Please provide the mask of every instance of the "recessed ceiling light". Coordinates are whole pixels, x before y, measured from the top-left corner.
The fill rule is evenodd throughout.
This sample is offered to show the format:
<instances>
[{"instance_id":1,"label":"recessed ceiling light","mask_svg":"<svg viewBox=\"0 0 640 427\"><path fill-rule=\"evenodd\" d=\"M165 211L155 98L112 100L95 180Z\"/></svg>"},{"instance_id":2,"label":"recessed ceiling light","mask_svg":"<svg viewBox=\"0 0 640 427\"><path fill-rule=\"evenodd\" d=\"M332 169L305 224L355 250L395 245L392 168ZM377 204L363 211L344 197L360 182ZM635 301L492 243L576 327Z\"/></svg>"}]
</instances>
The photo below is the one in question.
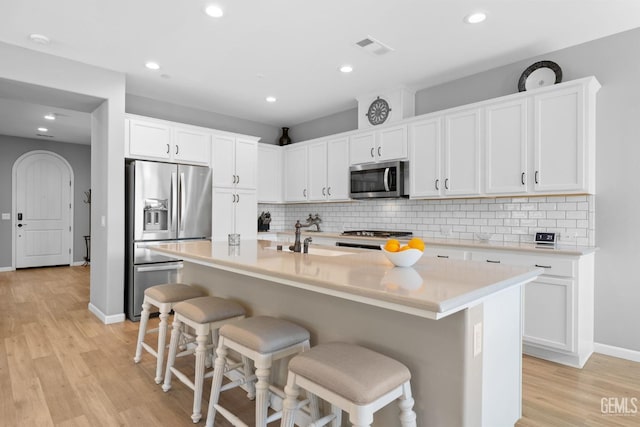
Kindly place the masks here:
<instances>
[{"instance_id":1,"label":"recessed ceiling light","mask_svg":"<svg viewBox=\"0 0 640 427\"><path fill-rule=\"evenodd\" d=\"M349 65L342 65L339 70L343 73L349 73L353 71L353 67Z\"/></svg>"},{"instance_id":2,"label":"recessed ceiling light","mask_svg":"<svg viewBox=\"0 0 640 427\"><path fill-rule=\"evenodd\" d=\"M31 41L35 42L36 43L44 45L48 45L50 43L50 39L46 36L39 34L31 34L29 37Z\"/></svg>"},{"instance_id":3,"label":"recessed ceiling light","mask_svg":"<svg viewBox=\"0 0 640 427\"><path fill-rule=\"evenodd\" d=\"M54 113L49 113L44 116L44 119L52 121L56 120L56 117Z\"/></svg>"},{"instance_id":4,"label":"recessed ceiling light","mask_svg":"<svg viewBox=\"0 0 640 427\"><path fill-rule=\"evenodd\" d=\"M145 67L151 70L156 70L160 69L160 68L159 64L155 62L150 61L145 63Z\"/></svg>"},{"instance_id":5,"label":"recessed ceiling light","mask_svg":"<svg viewBox=\"0 0 640 427\"><path fill-rule=\"evenodd\" d=\"M464 20L466 22L472 24L480 23L486 20L487 16L484 12L477 12L466 16Z\"/></svg>"},{"instance_id":6,"label":"recessed ceiling light","mask_svg":"<svg viewBox=\"0 0 640 427\"><path fill-rule=\"evenodd\" d=\"M273 96L268 96L265 98L267 102L272 103L276 102L277 99Z\"/></svg>"},{"instance_id":7,"label":"recessed ceiling light","mask_svg":"<svg viewBox=\"0 0 640 427\"><path fill-rule=\"evenodd\" d=\"M43 127L39 127L36 129L40 132L48 132L48 128Z\"/></svg>"},{"instance_id":8,"label":"recessed ceiling light","mask_svg":"<svg viewBox=\"0 0 640 427\"><path fill-rule=\"evenodd\" d=\"M219 6L215 5L210 5L205 8L205 12L208 16L216 18L222 17L224 13L222 9Z\"/></svg>"}]
</instances>

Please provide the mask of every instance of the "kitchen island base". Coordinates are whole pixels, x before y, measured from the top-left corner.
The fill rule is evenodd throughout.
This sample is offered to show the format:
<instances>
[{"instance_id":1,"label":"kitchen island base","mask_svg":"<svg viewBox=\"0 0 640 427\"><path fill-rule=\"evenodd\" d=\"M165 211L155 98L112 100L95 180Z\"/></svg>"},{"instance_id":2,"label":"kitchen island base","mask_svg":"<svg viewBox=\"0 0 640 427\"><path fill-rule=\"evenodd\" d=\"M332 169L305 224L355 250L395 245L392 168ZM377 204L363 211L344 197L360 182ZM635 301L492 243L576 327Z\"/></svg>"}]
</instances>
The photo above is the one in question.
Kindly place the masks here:
<instances>
[{"instance_id":1,"label":"kitchen island base","mask_svg":"<svg viewBox=\"0 0 640 427\"><path fill-rule=\"evenodd\" d=\"M210 294L239 302L247 309L248 315L271 315L292 321L311 331L311 345L325 342L340 341L355 343L387 355L406 365L412 373L411 380L418 426L500 426L513 425L521 416L521 284L509 287L481 299L477 304L436 320L296 287L259 274L229 271L223 266L196 260L192 262L186 260L183 272L183 281L202 287ZM390 405L376 414L373 427L390 427L398 424L398 405ZM286 366L274 366L274 381L283 384L286 380Z\"/></svg>"}]
</instances>

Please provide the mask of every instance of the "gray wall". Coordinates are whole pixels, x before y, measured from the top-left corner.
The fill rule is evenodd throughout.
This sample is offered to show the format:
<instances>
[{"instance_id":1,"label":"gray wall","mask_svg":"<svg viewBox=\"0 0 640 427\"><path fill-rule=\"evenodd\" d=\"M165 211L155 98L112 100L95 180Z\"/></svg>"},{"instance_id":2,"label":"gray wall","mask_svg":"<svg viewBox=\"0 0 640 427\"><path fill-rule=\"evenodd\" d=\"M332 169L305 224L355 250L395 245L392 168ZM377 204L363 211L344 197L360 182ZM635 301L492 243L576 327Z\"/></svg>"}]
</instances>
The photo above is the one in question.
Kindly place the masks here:
<instances>
[{"instance_id":1,"label":"gray wall","mask_svg":"<svg viewBox=\"0 0 640 427\"><path fill-rule=\"evenodd\" d=\"M597 115L597 147L596 244L600 249L596 254L595 311L595 340L599 343L640 352L640 334L636 331L640 321L640 276L635 269L640 256L640 232L638 227L640 215L640 181L638 177L640 153L640 78L640 56L634 54L640 41L640 28L473 75L434 87L424 89L416 92L416 114L423 114L517 92L517 82L521 73L534 62L545 59L557 62L563 70L563 82L592 75L596 76L603 86L598 94ZM311 122L300 128L292 127L291 132L297 135L297 141L309 139L344 131L344 120L353 115L349 110L341 117L333 116L315 121L323 125L324 135L305 133L307 129L316 129ZM357 117L352 117L351 129L357 129Z\"/></svg>"},{"instance_id":2,"label":"gray wall","mask_svg":"<svg viewBox=\"0 0 640 427\"><path fill-rule=\"evenodd\" d=\"M239 133L253 136L262 137L261 142L275 144L280 136L280 128L252 121L188 107L165 102L135 95L127 94L126 96L125 111L128 113L199 126L220 130Z\"/></svg>"},{"instance_id":3,"label":"gray wall","mask_svg":"<svg viewBox=\"0 0 640 427\"><path fill-rule=\"evenodd\" d=\"M89 235L89 206L83 202L84 198L84 191L88 191L90 187L91 157L91 148L87 145L54 142L0 135L0 149L2 153L0 157L0 212L14 214L12 207L12 170L14 163L21 155L34 150L46 150L58 154L67 160L71 166L74 176L74 213L73 261L83 261L85 253L84 235ZM0 220L0 267L11 267L12 261L12 221Z\"/></svg>"},{"instance_id":4,"label":"gray wall","mask_svg":"<svg viewBox=\"0 0 640 427\"><path fill-rule=\"evenodd\" d=\"M322 137L328 135L327 129L331 130L330 134L344 132L356 129L358 120L356 108L337 113L314 120L296 125L290 128L289 134L293 143Z\"/></svg>"}]
</instances>

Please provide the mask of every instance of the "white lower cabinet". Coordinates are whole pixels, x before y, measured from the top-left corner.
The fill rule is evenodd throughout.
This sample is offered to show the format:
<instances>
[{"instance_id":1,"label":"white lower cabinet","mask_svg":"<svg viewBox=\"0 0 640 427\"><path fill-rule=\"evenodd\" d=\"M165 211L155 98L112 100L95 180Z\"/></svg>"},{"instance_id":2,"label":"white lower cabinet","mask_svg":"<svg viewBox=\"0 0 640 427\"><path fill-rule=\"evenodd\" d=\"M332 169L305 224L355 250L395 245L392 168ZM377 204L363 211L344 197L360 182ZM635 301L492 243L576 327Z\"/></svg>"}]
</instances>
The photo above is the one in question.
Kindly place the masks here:
<instances>
[{"instance_id":1,"label":"white lower cabinet","mask_svg":"<svg viewBox=\"0 0 640 427\"><path fill-rule=\"evenodd\" d=\"M430 246L425 247L423 254L428 257L432 257L446 259L466 260L469 259L469 252L465 250L434 246L428 245Z\"/></svg>"},{"instance_id":2,"label":"white lower cabinet","mask_svg":"<svg viewBox=\"0 0 640 427\"><path fill-rule=\"evenodd\" d=\"M542 268L546 272L535 280L526 284L524 290L523 352L533 356L568 365L581 368L593 352L594 347L593 334L594 312L593 287L594 281L594 253L578 256L522 254L500 251L471 251L471 259L475 261Z\"/></svg>"},{"instance_id":3,"label":"white lower cabinet","mask_svg":"<svg viewBox=\"0 0 640 427\"><path fill-rule=\"evenodd\" d=\"M212 239L215 241L225 241L230 233L239 233L242 240L247 239L257 239L257 199L256 190L247 190L228 188L214 188L212 200Z\"/></svg>"}]
</instances>

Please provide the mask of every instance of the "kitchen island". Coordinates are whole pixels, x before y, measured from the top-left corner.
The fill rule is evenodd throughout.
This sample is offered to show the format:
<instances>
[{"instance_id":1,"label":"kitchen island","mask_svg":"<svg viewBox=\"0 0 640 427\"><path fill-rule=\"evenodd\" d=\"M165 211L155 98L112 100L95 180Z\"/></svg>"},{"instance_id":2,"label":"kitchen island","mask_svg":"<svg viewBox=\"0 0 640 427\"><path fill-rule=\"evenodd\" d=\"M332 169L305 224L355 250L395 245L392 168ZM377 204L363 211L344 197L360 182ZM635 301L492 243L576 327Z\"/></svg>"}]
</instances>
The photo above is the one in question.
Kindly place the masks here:
<instances>
[{"instance_id":1,"label":"kitchen island","mask_svg":"<svg viewBox=\"0 0 640 427\"><path fill-rule=\"evenodd\" d=\"M211 294L236 300L245 306L250 315L273 315L294 321L311 331L312 344L340 340L360 344L393 357L408 366L412 373L412 385L419 426L512 426L521 415L522 285L536 278L543 270L464 261L423 257L411 268L395 268L381 252L312 246L309 255L277 250L273 241L244 241L235 247L223 243L191 242L160 245L155 250L185 259L182 281L203 287ZM377 413L374 426L392 426L397 424L397 408L392 405ZM273 372L278 381L284 381L285 368Z\"/></svg>"}]
</instances>

